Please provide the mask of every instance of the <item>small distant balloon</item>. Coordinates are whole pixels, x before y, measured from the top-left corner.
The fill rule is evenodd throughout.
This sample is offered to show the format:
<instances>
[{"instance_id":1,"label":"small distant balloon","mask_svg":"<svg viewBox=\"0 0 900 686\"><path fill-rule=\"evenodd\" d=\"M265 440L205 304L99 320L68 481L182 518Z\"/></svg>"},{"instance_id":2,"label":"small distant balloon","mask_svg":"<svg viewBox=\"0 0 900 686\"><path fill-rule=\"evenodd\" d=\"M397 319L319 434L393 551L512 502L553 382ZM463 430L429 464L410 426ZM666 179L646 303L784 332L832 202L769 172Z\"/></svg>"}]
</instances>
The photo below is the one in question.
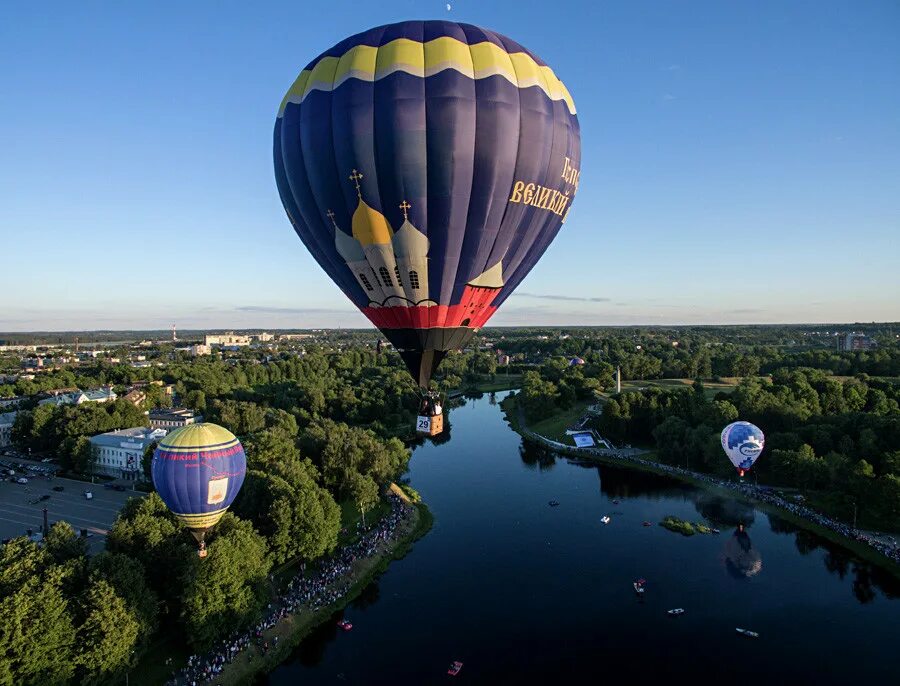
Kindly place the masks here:
<instances>
[{"instance_id":1,"label":"small distant balloon","mask_svg":"<svg viewBox=\"0 0 900 686\"><path fill-rule=\"evenodd\" d=\"M763 433L757 426L745 421L731 422L721 433L722 447L728 458L739 472L741 477L753 466L763 449L765 440Z\"/></svg>"}]
</instances>

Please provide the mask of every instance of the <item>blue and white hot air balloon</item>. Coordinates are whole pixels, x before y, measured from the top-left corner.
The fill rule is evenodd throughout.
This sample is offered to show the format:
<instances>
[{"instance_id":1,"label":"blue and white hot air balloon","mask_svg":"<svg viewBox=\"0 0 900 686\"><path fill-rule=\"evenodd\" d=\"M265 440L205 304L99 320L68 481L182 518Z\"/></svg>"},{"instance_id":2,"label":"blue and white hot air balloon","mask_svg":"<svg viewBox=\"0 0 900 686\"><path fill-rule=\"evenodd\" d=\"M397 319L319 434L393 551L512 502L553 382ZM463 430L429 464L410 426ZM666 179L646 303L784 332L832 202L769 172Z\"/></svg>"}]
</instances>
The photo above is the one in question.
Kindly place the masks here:
<instances>
[{"instance_id":1,"label":"blue and white hot air balloon","mask_svg":"<svg viewBox=\"0 0 900 686\"><path fill-rule=\"evenodd\" d=\"M721 443L726 455L738 471L741 478L751 468L763 450L765 439L763 432L757 426L745 421L736 421L725 427L721 434Z\"/></svg>"}]
</instances>

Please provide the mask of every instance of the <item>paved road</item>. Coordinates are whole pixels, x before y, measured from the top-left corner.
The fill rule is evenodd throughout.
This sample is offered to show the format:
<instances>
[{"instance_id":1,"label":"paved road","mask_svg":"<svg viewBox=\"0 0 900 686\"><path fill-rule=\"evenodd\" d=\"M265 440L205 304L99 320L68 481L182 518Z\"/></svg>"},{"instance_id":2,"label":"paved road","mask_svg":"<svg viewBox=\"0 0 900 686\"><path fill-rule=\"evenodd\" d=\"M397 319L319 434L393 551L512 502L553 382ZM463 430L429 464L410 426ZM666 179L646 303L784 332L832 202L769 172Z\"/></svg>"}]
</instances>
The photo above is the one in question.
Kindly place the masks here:
<instances>
[{"instance_id":1,"label":"paved road","mask_svg":"<svg viewBox=\"0 0 900 686\"><path fill-rule=\"evenodd\" d=\"M42 510L46 506L50 525L59 520L66 520L78 531L85 528L90 534L90 549L93 554L104 548L106 534L120 509L130 497L142 497L142 492L122 492L106 489L100 484L92 484L57 477L50 481L43 477L30 478L27 486L7 481L0 482L0 538L4 539L24 535L28 529L38 532L43 522ZM91 500L84 499L84 490L91 490L94 496ZM52 491L54 486L61 486L65 489L61 492ZM49 499L40 502L41 495L50 495Z\"/></svg>"}]
</instances>

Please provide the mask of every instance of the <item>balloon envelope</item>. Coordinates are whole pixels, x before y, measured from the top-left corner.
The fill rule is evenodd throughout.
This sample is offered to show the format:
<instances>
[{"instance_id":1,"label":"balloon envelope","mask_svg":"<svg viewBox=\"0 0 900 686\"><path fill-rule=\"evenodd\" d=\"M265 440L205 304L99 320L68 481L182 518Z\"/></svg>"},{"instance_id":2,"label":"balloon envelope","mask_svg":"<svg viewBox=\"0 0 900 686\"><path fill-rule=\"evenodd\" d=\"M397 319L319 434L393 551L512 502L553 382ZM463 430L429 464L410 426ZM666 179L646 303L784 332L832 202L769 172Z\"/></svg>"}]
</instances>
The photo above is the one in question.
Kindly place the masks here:
<instances>
[{"instance_id":1,"label":"balloon envelope","mask_svg":"<svg viewBox=\"0 0 900 686\"><path fill-rule=\"evenodd\" d=\"M240 442L229 430L211 423L199 423L178 428L169 433L159 444L154 453L151 465L152 480L157 491L167 506L192 532L201 541L203 533L219 521L240 490L246 471L246 457Z\"/></svg>"},{"instance_id":2,"label":"balloon envelope","mask_svg":"<svg viewBox=\"0 0 900 686\"><path fill-rule=\"evenodd\" d=\"M375 28L345 39L310 62L284 96L274 127L274 168L280 197L296 233L325 272L399 351L417 382L424 388L445 352L464 346L525 277L560 230L579 185L580 137L574 102L563 84L543 61L511 39L480 27L446 21L410 21Z\"/></svg>"},{"instance_id":3,"label":"balloon envelope","mask_svg":"<svg viewBox=\"0 0 900 686\"><path fill-rule=\"evenodd\" d=\"M762 451L764 446L764 434L757 426L745 421L738 421L730 424L723 429L721 436L721 443L727 457L741 474L752 467Z\"/></svg>"}]
</instances>

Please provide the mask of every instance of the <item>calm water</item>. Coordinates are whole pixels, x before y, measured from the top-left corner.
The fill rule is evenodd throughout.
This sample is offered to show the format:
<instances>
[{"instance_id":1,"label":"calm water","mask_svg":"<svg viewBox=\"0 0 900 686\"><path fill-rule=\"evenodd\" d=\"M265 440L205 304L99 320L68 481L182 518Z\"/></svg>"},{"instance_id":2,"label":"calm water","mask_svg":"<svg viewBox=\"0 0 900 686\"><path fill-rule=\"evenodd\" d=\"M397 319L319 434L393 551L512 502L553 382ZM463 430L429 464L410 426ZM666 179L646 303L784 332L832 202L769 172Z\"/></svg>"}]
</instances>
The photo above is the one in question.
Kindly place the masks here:
<instances>
[{"instance_id":1,"label":"calm water","mask_svg":"<svg viewBox=\"0 0 900 686\"><path fill-rule=\"evenodd\" d=\"M632 683L724 679L728 682L815 683L900 683L900 582L835 546L762 511L665 478L613 467L581 466L528 449L504 421L499 407L486 395L450 412L450 441L415 449L409 477L435 514L436 525L405 559L397 562L343 614L355 625L351 633L337 632L331 622L312 635L264 683L277 684L455 683L444 672L453 659L466 663L456 683L595 683L626 674ZM696 521L704 517L722 530L721 535L685 538L654 525L668 513ZM646 597L639 601L630 584L639 576L648 579ZM760 639L747 639L734 632L736 625L760 632ZM664 610L684 606L687 614L673 619ZM599 521L606 513L613 518L608 526ZM742 521L746 534L734 534Z\"/></svg>"}]
</instances>

